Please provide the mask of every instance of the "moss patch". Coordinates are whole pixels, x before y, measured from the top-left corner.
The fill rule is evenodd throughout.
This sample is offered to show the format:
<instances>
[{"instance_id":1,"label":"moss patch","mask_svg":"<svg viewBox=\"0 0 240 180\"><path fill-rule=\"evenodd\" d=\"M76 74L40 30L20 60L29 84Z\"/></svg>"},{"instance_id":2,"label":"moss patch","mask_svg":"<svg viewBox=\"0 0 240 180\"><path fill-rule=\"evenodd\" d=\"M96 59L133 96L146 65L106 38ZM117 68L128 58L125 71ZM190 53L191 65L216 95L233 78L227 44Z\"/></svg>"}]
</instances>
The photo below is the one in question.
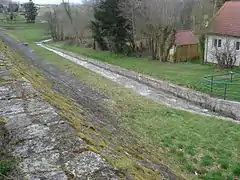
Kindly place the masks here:
<instances>
[{"instance_id":1,"label":"moss patch","mask_svg":"<svg viewBox=\"0 0 240 180\"><path fill-rule=\"evenodd\" d=\"M16 162L16 159L14 158L8 158L2 159L0 158L0 177L4 177L2 176L1 175L7 176L9 172L10 173L14 168L14 166Z\"/></svg>"},{"instance_id":2,"label":"moss patch","mask_svg":"<svg viewBox=\"0 0 240 180\"><path fill-rule=\"evenodd\" d=\"M2 118L0 118L0 125L5 125L6 123L4 119Z\"/></svg>"}]
</instances>

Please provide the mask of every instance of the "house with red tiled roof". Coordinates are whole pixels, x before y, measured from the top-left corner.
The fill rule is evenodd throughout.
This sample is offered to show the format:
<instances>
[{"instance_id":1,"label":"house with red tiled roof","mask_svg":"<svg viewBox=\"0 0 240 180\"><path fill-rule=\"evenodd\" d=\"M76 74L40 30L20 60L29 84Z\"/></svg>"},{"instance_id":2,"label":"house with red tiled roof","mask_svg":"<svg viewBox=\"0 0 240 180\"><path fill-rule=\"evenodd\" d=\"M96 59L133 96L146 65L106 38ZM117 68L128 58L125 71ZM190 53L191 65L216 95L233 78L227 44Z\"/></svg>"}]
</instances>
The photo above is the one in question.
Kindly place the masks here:
<instances>
[{"instance_id":1,"label":"house with red tiled roof","mask_svg":"<svg viewBox=\"0 0 240 180\"><path fill-rule=\"evenodd\" d=\"M173 61L184 61L192 59L196 59L199 57L198 48L198 39L194 33L190 30L178 30L175 35L175 42L173 47L171 48L170 53L170 60Z\"/></svg>"},{"instance_id":2,"label":"house with red tiled roof","mask_svg":"<svg viewBox=\"0 0 240 180\"><path fill-rule=\"evenodd\" d=\"M217 13L210 23L209 22L208 32L205 43L205 62L217 63L216 59L214 55L216 51L223 51L227 48L234 52L235 55L236 53L237 60L235 64L236 66L240 66L240 1L227 1L223 6Z\"/></svg>"}]
</instances>

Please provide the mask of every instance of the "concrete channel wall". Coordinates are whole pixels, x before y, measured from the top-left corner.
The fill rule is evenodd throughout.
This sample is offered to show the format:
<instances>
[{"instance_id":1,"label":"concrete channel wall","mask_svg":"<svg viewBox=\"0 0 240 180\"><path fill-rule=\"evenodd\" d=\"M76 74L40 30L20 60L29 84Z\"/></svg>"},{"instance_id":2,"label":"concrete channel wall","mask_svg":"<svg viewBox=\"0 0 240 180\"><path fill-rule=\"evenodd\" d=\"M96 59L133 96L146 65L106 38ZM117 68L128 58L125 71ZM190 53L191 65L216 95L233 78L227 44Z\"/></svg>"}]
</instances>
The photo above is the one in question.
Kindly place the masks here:
<instances>
[{"instance_id":1,"label":"concrete channel wall","mask_svg":"<svg viewBox=\"0 0 240 180\"><path fill-rule=\"evenodd\" d=\"M73 53L49 46L51 48L53 48L66 54L70 55L97 66L113 72L127 77L148 85L154 88L163 90L163 91L171 93L176 96L184 99L194 103L212 111L215 112L219 113L223 115L240 121L240 102L230 101L209 96L211 95L206 94L187 88L177 85L173 84L169 82L156 79L153 78L146 75L140 74L126 69L120 68L120 67L108 64L88 58L82 56L78 56L74 53Z\"/></svg>"}]
</instances>

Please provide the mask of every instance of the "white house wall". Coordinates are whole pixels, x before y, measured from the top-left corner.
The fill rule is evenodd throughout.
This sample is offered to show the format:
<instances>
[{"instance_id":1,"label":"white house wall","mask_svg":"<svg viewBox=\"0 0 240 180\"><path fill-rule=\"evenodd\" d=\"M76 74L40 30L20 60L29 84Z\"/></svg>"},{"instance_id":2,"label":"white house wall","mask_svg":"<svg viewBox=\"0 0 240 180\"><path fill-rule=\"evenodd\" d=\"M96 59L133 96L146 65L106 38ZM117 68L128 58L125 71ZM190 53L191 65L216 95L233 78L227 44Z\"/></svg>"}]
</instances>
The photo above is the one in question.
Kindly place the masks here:
<instances>
[{"instance_id":1,"label":"white house wall","mask_svg":"<svg viewBox=\"0 0 240 180\"><path fill-rule=\"evenodd\" d=\"M213 45L213 40L216 39L221 39L222 43L222 47L225 43L226 45L227 39L230 42L232 47L235 47L237 41L240 42L240 36L239 38L226 36L209 35L208 35L205 42L205 62L216 63L217 63L216 59L213 54L214 54L215 48ZM240 66L240 50L236 51L237 53L237 61L235 65L238 66ZM218 48L220 48L219 46Z\"/></svg>"}]
</instances>

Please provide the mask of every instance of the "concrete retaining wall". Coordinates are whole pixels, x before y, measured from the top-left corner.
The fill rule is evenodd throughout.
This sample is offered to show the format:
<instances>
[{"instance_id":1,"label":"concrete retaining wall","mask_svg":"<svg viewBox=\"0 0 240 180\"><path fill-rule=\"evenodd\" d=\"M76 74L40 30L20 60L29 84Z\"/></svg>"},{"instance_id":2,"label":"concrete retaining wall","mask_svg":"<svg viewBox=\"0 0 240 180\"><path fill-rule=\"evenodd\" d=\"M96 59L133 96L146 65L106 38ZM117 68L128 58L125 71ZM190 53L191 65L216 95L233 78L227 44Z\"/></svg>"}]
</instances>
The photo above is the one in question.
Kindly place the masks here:
<instances>
[{"instance_id":1,"label":"concrete retaining wall","mask_svg":"<svg viewBox=\"0 0 240 180\"><path fill-rule=\"evenodd\" d=\"M164 91L169 92L173 94L178 97L182 98L194 103L212 111L217 112L228 117L235 119L240 121L240 102L229 101L212 97L210 95L199 92L196 91L191 89L176 85L169 82L156 79L153 78L149 76L141 74L112 65L108 64L88 58L81 56L79 56L74 53L69 52L50 46L48 47L53 48L59 51L61 51L67 54L75 57L97 66L113 72L127 77L148 85L154 88L163 90Z\"/></svg>"}]
</instances>

